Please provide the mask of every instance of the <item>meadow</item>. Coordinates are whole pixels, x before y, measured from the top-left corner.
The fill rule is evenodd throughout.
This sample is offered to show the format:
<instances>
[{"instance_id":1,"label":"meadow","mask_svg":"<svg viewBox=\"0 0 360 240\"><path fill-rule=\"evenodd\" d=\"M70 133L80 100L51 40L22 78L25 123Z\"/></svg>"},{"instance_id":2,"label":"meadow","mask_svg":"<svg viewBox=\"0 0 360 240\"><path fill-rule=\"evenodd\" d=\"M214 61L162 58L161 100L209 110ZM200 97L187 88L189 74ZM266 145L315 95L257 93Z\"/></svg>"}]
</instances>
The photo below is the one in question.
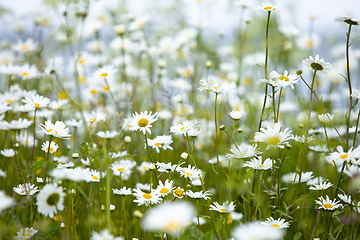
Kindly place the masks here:
<instances>
[{"instance_id":1,"label":"meadow","mask_svg":"<svg viewBox=\"0 0 360 240\"><path fill-rule=\"evenodd\" d=\"M280 20L279 16L287 9L283 6L255 1L228 0L229 8L236 15L231 26L231 35L202 20L212 2L208 0L169 1L161 7L157 5L141 14L132 12L130 1L114 1L104 9L97 8L98 0L44 0L40 8L23 18L16 16L11 9L0 8L0 23L4 26L0 39L0 239L89 239L93 240L154 239L224 240L321 239L360 239L360 150L358 138L360 114L359 101L360 59L359 28L360 21L349 16L332 16L343 33L339 38L327 39L316 32L316 16L308 16L308 30ZM188 20L183 4L192 4L198 16L195 22Z\"/></svg>"}]
</instances>

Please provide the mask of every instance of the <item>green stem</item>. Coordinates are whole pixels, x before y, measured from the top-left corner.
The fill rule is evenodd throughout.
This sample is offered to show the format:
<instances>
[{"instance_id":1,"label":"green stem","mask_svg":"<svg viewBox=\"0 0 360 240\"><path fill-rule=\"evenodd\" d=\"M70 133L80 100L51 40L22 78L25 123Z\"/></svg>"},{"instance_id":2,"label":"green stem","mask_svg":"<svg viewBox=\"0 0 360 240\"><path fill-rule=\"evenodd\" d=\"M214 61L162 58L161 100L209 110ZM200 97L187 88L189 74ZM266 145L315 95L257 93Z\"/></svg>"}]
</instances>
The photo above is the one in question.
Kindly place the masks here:
<instances>
[{"instance_id":1,"label":"green stem","mask_svg":"<svg viewBox=\"0 0 360 240\"><path fill-rule=\"evenodd\" d=\"M347 70L347 80L349 88L349 107L348 118L346 123L347 127L346 142L346 152L349 148L349 136L350 120L352 105L352 89L350 75L350 68L349 63L350 65L349 56L349 50L350 44L349 46L351 28L352 26L353 25L349 24L349 29L347 34L346 51Z\"/></svg>"},{"instance_id":2,"label":"green stem","mask_svg":"<svg viewBox=\"0 0 360 240\"><path fill-rule=\"evenodd\" d=\"M279 120L279 116L280 106L281 98L283 89L281 86L280 90L278 104L276 118L276 124Z\"/></svg>"},{"instance_id":3,"label":"green stem","mask_svg":"<svg viewBox=\"0 0 360 240\"><path fill-rule=\"evenodd\" d=\"M148 141L147 138L146 133L144 134L146 147L148 154L149 154L151 163L154 164L154 160L153 159L148 145ZM156 182L156 186L157 185L159 181L158 180L155 170L151 172L155 173L154 174Z\"/></svg>"}]
</instances>

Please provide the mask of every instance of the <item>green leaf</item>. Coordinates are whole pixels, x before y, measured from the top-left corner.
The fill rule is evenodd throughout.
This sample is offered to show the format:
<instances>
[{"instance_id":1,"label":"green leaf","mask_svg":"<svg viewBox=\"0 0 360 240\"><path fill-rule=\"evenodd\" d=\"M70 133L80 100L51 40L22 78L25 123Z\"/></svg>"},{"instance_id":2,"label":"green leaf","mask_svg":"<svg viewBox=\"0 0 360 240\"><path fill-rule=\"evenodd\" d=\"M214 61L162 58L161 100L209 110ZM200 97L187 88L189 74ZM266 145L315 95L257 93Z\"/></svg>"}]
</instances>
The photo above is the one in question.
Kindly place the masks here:
<instances>
[{"instance_id":1,"label":"green leaf","mask_svg":"<svg viewBox=\"0 0 360 240\"><path fill-rule=\"evenodd\" d=\"M302 200L306 198L307 197L309 196L306 194L304 194L300 196L299 199L298 198L295 202L301 201Z\"/></svg>"},{"instance_id":2,"label":"green leaf","mask_svg":"<svg viewBox=\"0 0 360 240\"><path fill-rule=\"evenodd\" d=\"M301 232L297 232L294 237L293 240L297 240L301 239L302 235L302 233Z\"/></svg>"}]
</instances>

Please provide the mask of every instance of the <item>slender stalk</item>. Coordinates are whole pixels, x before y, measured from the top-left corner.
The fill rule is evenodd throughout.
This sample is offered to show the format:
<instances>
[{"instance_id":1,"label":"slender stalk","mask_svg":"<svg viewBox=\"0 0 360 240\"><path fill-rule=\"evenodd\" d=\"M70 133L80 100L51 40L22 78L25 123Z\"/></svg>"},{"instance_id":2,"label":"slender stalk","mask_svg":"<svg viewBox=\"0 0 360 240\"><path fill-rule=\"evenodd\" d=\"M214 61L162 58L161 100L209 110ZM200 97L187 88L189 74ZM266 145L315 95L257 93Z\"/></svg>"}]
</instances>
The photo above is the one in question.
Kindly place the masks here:
<instances>
[{"instance_id":1,"label":"slender stalk","mask_svg":"<svg viewBox=\"0 0 360 240\"><path fill-rule=\"evenodd\" d=\"M272 98L273 107L274 119L274 123L277 123L277 117L276 113L277 113L276 109L275 96L275 88L276 87L272 86L272 96L273 100Z\"/></svg>"},{"instance_id":2,"label":"slender stalk","mask_svg":"<svg viewBox=\"0 0 360 240\"><path fill-rule=\"evenodd\" d=\"M120 107L120 106L117 101L116 101L114 96L111 90L107 80L108 79L104 78L106 84L109 92L113 101L115 104L118 110L122 109Z\"/></svg>"},{"instance_id":3,"label":"slender stalk","mask_svg":"<svg viewBox=\"0 0 360 240\"><path fill-rule=\"evenodd\" d=\"M146 133L144 134L145 140L146 148L150 157L150 160L152 164L154 164L154 160L153 159L148 145L148 141L147 138ZM156 184L158 184L158 182L159 182L155 171L152 171L154 174L156 180Z\"/></svg>"},{"instance_id":4,"label":"slender stalk","mask_svg":"<svg viewBox=\"0 0 360 240\"><path fill-rule=\"evenodd\" d=\"M348 117L346 123L347 127L346 142L346 152L349 148L349 136L350 120L352 105L352 89L350 75L350 68L349 63L350 65L349 58L349 47L350 35L352 24L349 24L349 27L347 35L346 50L347 71L347 80L349 88L349 108Z\"/></svg>"},{"instance_id":5,"label":"slender stalk","mask_svg":"<svg viewBox=\"0 0 360 240\"><path fill-rule=\"evenodd\" d=\"M267 21L266 30L266 45L265 62L265 79L269 78L268 77L267 71L268 61L268 37L269 25L270 21L271 11L268 11ZM260 132L260 130L262 124L264 111L265 111L266 103L267 98L268 84L266 84L263 105L260 117L260 120L258 129Z\"/></svg>"},{"instance_id":6,"label":"slender stalk","mask_svg":"<svg viewBox=\"0 0 360 240\"><path fill-rule=\"evenodd\" d=\"M220 166L218 151L218 130L217 113L217 103L218 93L215 93L215 115L214 113L215 121L215 135L216 133L215 140L215 149L216 153L217 161L218 166Z\"/></svg>"},{"instance_id":7,"label":"slender stalk","mask_svg":"<svg viewBox=\"0 0 360 240\"><path fill-rule=\"evenodd\" d=\"M283 90L282 86L280 89L278 104L276 118L276 122L275 120L276 124L279 120L280 105L282 92Z\"/></svg>"},{"instance_id":8,"label":"slender stalk","mask_svg":"<svg viewBox=\"0 0 360 240\"><path fill-rule=\"evenodd\" d=\"M360 111L359 109L357 120L356 127L354 135L353 146L355 148L357 133L359 124L360 116Z\"/></svg>"},{"instance_id":9,"label":"slender stalk","mask_svg":"<svg viewBox=\"0 0 360 240\"><path fill-rule=\"evenodd\" d=\"M47 181L48 172L49 158L50 152L50 148L52 140L52 135L50 135L49 144L49 146L47 150L48 151L47 155L46 166L43 184L45 185Z\"/></svg>"}]
</instances>

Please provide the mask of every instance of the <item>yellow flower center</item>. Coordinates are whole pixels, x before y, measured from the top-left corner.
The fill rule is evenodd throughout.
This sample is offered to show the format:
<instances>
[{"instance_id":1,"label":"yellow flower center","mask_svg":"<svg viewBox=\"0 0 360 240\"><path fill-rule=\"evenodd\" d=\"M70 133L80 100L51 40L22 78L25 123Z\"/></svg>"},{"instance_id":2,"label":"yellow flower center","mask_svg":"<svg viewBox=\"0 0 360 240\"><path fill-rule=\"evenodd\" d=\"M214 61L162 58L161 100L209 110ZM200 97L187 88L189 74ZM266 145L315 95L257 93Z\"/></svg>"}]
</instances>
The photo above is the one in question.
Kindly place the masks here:
<instances>
[{"instance_id":1,"label":"yellow flower center","mask_svg":"<svg viewBox=\"0 0 360 240\"><path fill-rule=\"evenodd\" d=\"M67 94L63 91L62 91L58 93L58 98L64 100L62 99L67 99Z\"/></svg>"},{"instance_id":2,"label":"yellow flower center","mask_svg":"<svg viewBox=\"0 0 360 240\"><path fill-rule=\"evenodd\" d=\"M54 149L50 147L48 147L47 150L49 152L53 152Z\"/></svg>"},{"instance_id":3,"label":"yellow flower center","mask_svg":"<svg viewBox=\"0 0 360 240\"><path fill-rule=\"evenodd\" d=\"M272 10L273 7L264 7L264 11L265 10L269 11ZM275 11L275 8L274 9Z\"/></svg>"},{"instance_id":4,"label":"yellow flower center","mask_svg":"<svg viewBox=\"0 0 360 240\"><path fill-rule=\"evenodd\" d=\"M260 164L260 168L263 168L266 167L262 164Z\"/></svg>"},{"instance_id":5,"label":"yellow flower center","mask_svg":"<svg viewBox=\"0 0 360 240\"><path fill-rule=\"evenodd\" d=\"M92 90L89 92L93 95L94 95L98 92L96 90Z\"/></svg>"},{"instance_id":6,"label":"yellow flower center","mask_svg":"<svg viewBox=\"0 0 360 240\"><path fill-rule=\"evenodd\" d=\"M165 144L161 143L155 143L154 145L157 147L161 147Z\"/></svg>"},{"instance_id":7,"label":"yellow flower center","mask_svg":"<svg viewBox=\"0 0 360 240\"><path fill-rule=\"evenodd\" d=\"M96 120L97 119L93 118L88 119L92 121L92 122L96 122Z\"/></svg>"},{"instance_id":8,"label":"yellow flower center","mask_svg":"<svg viewBox=\"0 0 360 240\"><path fill-rule=\"evenodd\" d=\"M220 212L224 213L226 209L222 208L221 210L220 208Z\"/></svg>"},{"instance_id":9,"label":"yellow flower center","mask_svg":"<svg viewBox=\"0 0 360 240\"><path fill-rule=\"evenodd\" d=\"M140 23L142 22L138 23L138 28L142 28L144 24L145 23Z\"/></svg>"},{"instance_id":10,"label":"yellow flower center","mask_svg":"<svg viewBox=\"0 0 360 240\"><path fill-rule=\"evenodd\" d=\"M341 159L346 159L348 156L348 154L343 154L341 155L340 156Z\"/></svg>"},{"instance_id":11,"label":"yellow flower center","mask_svg":"<svg viewBox=\"0 0 360 240\"><path fill-rule=\"evenodd\" d=\"M29 73L28 72L24 72L23 71L22 76L29 76Z\"/></svg>"},{"instance_id":12,"label":"yellow flower center","mask_svg":"<svg viewBox=\"0 0 360 240\"><path fill-rule=\"evenodd\" d=\"M279 228L280 226L279 225L274 223L275 224L271 224L270 227L273 228Z\"/></svg>"},{"instance_id":13,"label":"yellow flower center","mask_svg":"<svg viewBox=\"0 0 360 240\"><path fill-rule=\"evenodd\" d=\"M268 142L273 145L275 145L280 142L280 139L277 137L273 136L268 138Z\"/></svg>"},{"instance_id":14,"label":"yellow flower center","mask_svg":"<svg viewBox=\"0 0 360 240\"><path fill-rule=\"evenodd\" d=\"M186 127L182 127L181 129L180 127L180 130L184 130L185 128Z\"/></svg>"},{"instance_id":15,"label":"yellow flower center","mask_svg":"<svg viewBox=\"0 0 360 240\"><path fill-rule=\"evenodd\" d=\"M9 99L5 99L5 103L6 102L9 104L13 103L11 102L13 101Z\"/></svg>"},{"instance_id":16,"label":"yellow flower center","mask_svg":"<svg viewBox=\"0 0 360 240\"><path fill-rule=\"evenodd\" d=\"M81 59L79 62L79 64L83 64L85 62L84 59Z\"/></svg>"},{"instance_id":17,"label":"yellow flower center","mask_svg":"<svg viewBox=\"0 0 360 240\"><path fill-rule=\"evenodd\" d=\"M170 190L166 188L162 188L160 191L160 193L168 193L169 191Z\"/></svg>"},{"instance_id":18,"label":"yellow flower center","mask_svg":"<svg viewBox=\"0 0 360 240\"><path fill-rule=\"evenodd\" d=\"M10 157L13 155L9 154L6 156Z\"/></svg>"},{"instance_id":19,"label":"yellow flower center","mask_svg":"<svg viewBox=\"0 0 360 240\"><path fill-rule=\"evenodd\" d=\"M249 78L245 78L244 83L244 85L249 86L251 83L251 79Z\"/></svg>"},{"instance_id":20,"label":"yellow flower center","mask_svg":"<svg viewBox=\"0 0 360 240\"><path fill-rule=\"evenodd\" d=\"M313 42L311 40L307 40L309 41L306 41L305 45L307 46L305 47L312 48L313 46Z\"/></svg>"},{"instance_id":21,"label":"yellow flower center","mask_svg":"<svg viewBox=\"0 0 360 240\"><path fill-rule=\"evenodd\" d=\"M122 172L126 169L123 168L118 168L117 171Z\"/></svg>"},{"instance_id":22,"label":"yellow flower center","mask_svg":"<svg viewBox=\"0 0 360 240\"><path fill-rule=\"evenodd\" d=\"M145 118L143 118L138 121L138 125L141 127L144 127L148 125L148 120Z\"/></svg>"},{"instance_id":23,"label":"yellow flower center","mask_svg":"<svg viewBox=\"0 0 360 240\"><path fill-rule=\"evenodd\" d=\"M103 89L105 91L109 91L109 87L108 86L104 86Z\"/></svg>"},{"instance_id":24,"label":"yellow flower center","mask_svg":"<svg viewBox=\"0 0 360 240\"><path fill-rule=\"evenodd\" d=\"M21 194L24 194L25 193L24 189L22 192L21 190Z\"/></svg>"},{"instance_id":25,"label":"yellow flower center","mask_svg":"<svg viewBox=\"0 0 360 240\"><path fill-rule=\"evenodd\" d=\"M219 89L217 88L219 87L214 87L215 90Z\"/></svg>"},{"instance_id":26,"label":"yellow flower center","mask_svg":"<svg viewBox=\"0 0 360 240\"><path fill-rule=\"evenodd\" d=\"M170 221L166 223L163 229L164 229L164 232L169 232L167 233L176 232L181 228L181 226L178 222L172 221Z\"/></svg>"},{"instance_id":27,"label":"yellow flower center","mask_svg":"<svg viewBox=\"0 0 360 240\"><path fill-rule=\"evenodd\" d=\"M143 197L147 199L151 199L152 198L151 194L147 193L143 194Z\"/></svg>"},{"instance_id":28,"label":"yellow flower center","mask_svg":"<svg viewBox=\"0 0 360 240\"><path fill-rule=\"evenodd\" d=\"M26 45L24 45L21 47L23 51L25 51L29 50L29 47Z\"/></svg>"},{"instance_id":29,"label":"yellow flower center","mask_svg":"<svg viewBox=\"0 0 360 240\"><path fill-rule=\"evenodd\" d=\"M108 73L103 73L99 76L101 77L105 77L108 76Z\"/></svg>"},{"instance_id":30,"label":"yellow flower center","mask_svg":"<svg viewBox=\"0 0 360 240\"><path fill-rule=\"evenodd\" d=\"M180 189L176 189L174 192L174 193L177 197L181 197L182 196L184 192Z\"/></svg>"},{"instance_id":31,"label":"yellow flower center","mask_svg":"<svg viewBox=\"0 0 360 240\"><path fill-rule=\"evenodd\" d=\"M289 81L289 78L285 76L280 76L279 79L282 80Z\"/></svg>"},{"instance_id":32,"label":"yellow flower center","mask_svg":"<svg viewBox=\"0 0 360 240\"><path fill-rule=\"evenodd\" d=\"M92 176L92 179L97 180L98 180L98 177L96 176Z\"/></svg>"},{"instance_id":33,"label":"yellow flower center","mask_svg":"<svg viewBox=\"0 0 360 240\"><path fill-rule=\"evenodd\" d=\"M40 104L38 103L34 103L35 107L38 108L40 107Z\"/></svg>"},{"instance_id":34,"label":"yellow flower center","mask_svg":"<svg viewBox=\"0 0 360 240\"><path fill-rule=\"evenodd\" d=\"M329 209L333 208L333 205L328 203L327 203L323 205L325 206L324 207Z\"/></svg>"},{"instance_id":35,"label":"yellow flower center","mask_svg":"<svg viewBox=\"0 0 360 240\"><path fill-rule=\"evenodd\" d=\"M190 173L184 173L187 177L191 177L193 175Z\"/></svg>"}]
</instances>

